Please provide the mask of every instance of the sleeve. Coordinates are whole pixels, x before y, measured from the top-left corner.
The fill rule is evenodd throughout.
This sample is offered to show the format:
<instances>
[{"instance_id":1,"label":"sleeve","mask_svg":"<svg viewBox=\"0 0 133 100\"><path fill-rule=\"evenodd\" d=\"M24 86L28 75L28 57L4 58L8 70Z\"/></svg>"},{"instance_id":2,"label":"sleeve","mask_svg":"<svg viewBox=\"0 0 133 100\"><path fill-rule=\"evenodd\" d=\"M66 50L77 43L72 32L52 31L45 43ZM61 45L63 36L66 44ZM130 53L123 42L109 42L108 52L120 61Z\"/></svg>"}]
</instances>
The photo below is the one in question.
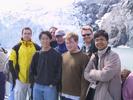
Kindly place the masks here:
<instances>
[{"instance_id":1,"label":"sleeve","mask_svg":"<svg viewBox=\"0 0 133 100\"><path fill-rule=\"evenodd\" d=\"M126 100L133 100L133 89L132 86L133 82L132 78L133 80L132 76L129 78L127 78L123 86L122 91L123 99Z\"/></svg>"},{"instance_id":2,"label":"sleeve","mask_svg":"<svg viewBox=\"0 0 133 100\"><path fill-rule=\"evenodd\" d=\"M33 55L32 60L30 66L29 78L29 82L32 84L33 84L35 80L35 76L37 75L37 71L36 68L38 60L35 59L37 59L37 55L39 56L39 53L37 54L37 52Z\"/></svg>"},{"instance_id":3,"label":"sleeve","mask_svg":"<svg viewBox=\"0 0 133 100\"><path fill-rule=\"evenodd\" d=\"M91 78L90 80L90 75L89 74L91 69L92 71L94 64L94 60L93 62L94 58L94 55L93 55L87 65L84 72L84 77L87 81L91 82L92 80Z\"/></svg>"},{"instance_id":4,"label":"sleeve","mask_svg":"<svg viewBox=\"0 0 133 100\"><path fill-rule=\"evenodd\" d=\"M9 67L9 71L11 72L14 82L17 77L17 75L15 71L16 59L16 53L14 49L13 48L9 56L9 63L8 61Z\"/></svg>"},{"instance_id":5,"label":"sleeve","mask_svg":"<svg viewBox=\"0 0 133 100\"><path fill-rule=\"evenodd\" d=\"M15 70L16 60L16 53L14 49L13 48L9 56L9 63L8 61L9 69L10 73L11 72L13 84L13 88L15 86L15 82L17 78L17 74Z\"/></svg>"},{"instance_id":6,"label":"sleeve","mask_svg":"<svg viewBox=\"0 0 133 100\"><path fill-rule=\"evenodd\" d=\"M14 69L15 68L16 62L16 53L14 49L13 48L9 56L9 62L10 60L13 64Z\"/></svg>"},{"instance_id":7,"label":"sleeve","mask_svg":"<svg viewBox=\"0 0 133 100\"><path fill-rule=\"evenodd\" d=\"M58 84L60 83L61 79L62 67L62 57L59 53L59 55L57 59L57 67L56 72L55 83Z\"/></svg>"},{"instance_id":8,"label":"sleeve","mask_svg":"<svg viewBox=\"0 0 133 100\"><path fill-rule=\"evenodd\" d=\"M82 70L81 76L82 74L81 81L81 91L80 100L85 100L86 96L86 94L88 87L89 83L86 79L85 81L84 75L84 71L87 64L89 60L88 56L83 57L83 61L82 59L83 63L82 65L81 68L82 66L81 72Z\"/></svg>"},{"instance_id":9,"label":"sleeve","mask_svg":"<svg viewBox=\"0 0 133 100\"><path fill-rule=\"evenodd\" d=\"M105 67L104 65L102 70L98 70L94 69L90 70L89 74L85 76L90 77L90 79L97 81L100 81L105 82L110 80L118 73L120 73L121 66L119 56L117 54L114 54L110 55L110 57L107 57L110 59L106 60L105 65Z\"/></svg>"}]
</instances>

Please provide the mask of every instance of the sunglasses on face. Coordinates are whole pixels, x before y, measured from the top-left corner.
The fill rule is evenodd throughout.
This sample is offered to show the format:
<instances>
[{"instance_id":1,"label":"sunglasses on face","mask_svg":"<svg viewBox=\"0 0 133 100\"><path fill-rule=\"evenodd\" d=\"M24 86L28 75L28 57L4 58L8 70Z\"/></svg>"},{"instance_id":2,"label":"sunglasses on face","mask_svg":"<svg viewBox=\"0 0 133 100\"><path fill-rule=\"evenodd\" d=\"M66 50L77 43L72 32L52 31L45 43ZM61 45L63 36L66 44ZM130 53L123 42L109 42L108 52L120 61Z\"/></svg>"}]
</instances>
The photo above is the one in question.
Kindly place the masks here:
<instances>
[{"instance_id":1,"label":"sunglasses on face","mask_svg":"<svg viewBox=\"0 0 133 100\"><path fill-rule=\"evenodd\" d=\"M57 38L62 37L64 36L62 35L56 35Z\"/></svg>"},{"instance_id":2,"label":"sunglasses on face","mask_svg":"<svg viewBox=\"0 0 133 100\"><path fill-rule=\"evenodd\" d=\"M90 36L92 34L84 34L81 36L85 37L86 36Z\"/></svg>"},{"instance_id":3,"label":"sunglasses on face","mask_svg":"<svg viewBox=\"0 0 133 100\"><path fill-rule=\"evenodd\" d=\"M91 30L88 28L82 28L82 30Z\"/></svg>"},{"instance_id":4,"label":"sunglasses on face","mask_svg":"<svg viewBox=\"0 0 133 100\"><path fill-rule=\"evenodd\" d=\"M50 32L51 34L55 34L55 32Z\"/></svg>"}]
</instances>

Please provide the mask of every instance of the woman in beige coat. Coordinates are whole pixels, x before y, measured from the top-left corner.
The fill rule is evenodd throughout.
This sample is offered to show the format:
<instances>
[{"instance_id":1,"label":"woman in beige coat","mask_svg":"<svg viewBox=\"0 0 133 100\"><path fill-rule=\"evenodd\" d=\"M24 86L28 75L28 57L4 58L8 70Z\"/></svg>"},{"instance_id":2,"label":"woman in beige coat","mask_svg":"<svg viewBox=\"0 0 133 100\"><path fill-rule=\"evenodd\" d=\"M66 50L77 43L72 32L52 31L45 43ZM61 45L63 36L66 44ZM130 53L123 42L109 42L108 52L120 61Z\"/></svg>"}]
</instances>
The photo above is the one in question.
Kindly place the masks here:
<instances>
[{"instance_id":1,"label":"woman in beige coat","mask_svg":"<svg viewBox=\"0 0 133 100\"><path fill-rule=\"evenodd\" d=\"M88 90L88 92L90 92L89 90L93 89L94 95L92 99L93 100L121 100L121 80L120 76L121 68L120 60L118 54L112 51L110 47L108 47L108 35L104 30L100 30L96 32L94 36L95 44L98 50L98 52L93 56L92 57L87 66L85 70L84 75L85 79L89 81L90 83ZM87 100L91 100L90 98Z\"/></svg>"}]
</instances>

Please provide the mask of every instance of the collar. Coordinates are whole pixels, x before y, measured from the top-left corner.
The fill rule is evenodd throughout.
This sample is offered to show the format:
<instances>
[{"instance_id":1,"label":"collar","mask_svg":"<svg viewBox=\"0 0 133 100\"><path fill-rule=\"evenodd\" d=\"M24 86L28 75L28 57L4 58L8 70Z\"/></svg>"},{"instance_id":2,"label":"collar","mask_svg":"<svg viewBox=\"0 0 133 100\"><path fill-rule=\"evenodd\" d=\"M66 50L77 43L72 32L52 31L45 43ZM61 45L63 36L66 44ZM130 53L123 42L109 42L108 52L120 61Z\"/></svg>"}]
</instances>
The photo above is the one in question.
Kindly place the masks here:
<instances>
[{"instance_id":1,"label":"collar","mask_svg":"<svg viewBox=\"0 0 133 100\"><path fill-rule=\"evenodd\" d=\"M63 44L58 44L59 47L65 46L65 42L61 43Z\"/></svg>"},{"instance_id":2,"label":"collar","mask_svg":"<svg viewBox=\"0 0 133 100\"><path fill-rule=\"evenodd\" d=\"M30 39L30 41L25 41L21 39L20 43L24 44L25 46L29 46L33 45L33 43Z\"/></svg>"},{"instance_id":3,"label":"collar","mask_svg":"<svg viewBox=\"0 0 133 100\"><path fill-rule=\"evenodd\" d=\"M99 59L101 57L107 53L108 53L108 50L109 52L111 48L110 47L106 47L105 49L99 51L98 49L98 53L97 51L98 55Z\"/></svg>"}]
</instances>

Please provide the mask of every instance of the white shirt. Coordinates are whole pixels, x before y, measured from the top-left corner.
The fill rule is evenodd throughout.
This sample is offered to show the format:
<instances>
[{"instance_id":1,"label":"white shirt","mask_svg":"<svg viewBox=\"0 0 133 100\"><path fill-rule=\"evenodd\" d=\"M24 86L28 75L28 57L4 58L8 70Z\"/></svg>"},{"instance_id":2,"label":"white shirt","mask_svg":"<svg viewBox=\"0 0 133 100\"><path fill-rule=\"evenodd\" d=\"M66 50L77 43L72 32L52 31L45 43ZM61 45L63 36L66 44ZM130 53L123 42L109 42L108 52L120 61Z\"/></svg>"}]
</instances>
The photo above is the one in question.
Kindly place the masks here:
<instances>
[{"instance_id":1,"label":"white shirt","mask_svg":"<svg viewBox=\"0 0 133 100\"><path fill-rule=\"evenodd\" d=\"M61 96L63 96L70 99L75 100L80 100L80 97L79 96L75 96L67 94L62 93Z\"/></svg>"}]
</instances>

